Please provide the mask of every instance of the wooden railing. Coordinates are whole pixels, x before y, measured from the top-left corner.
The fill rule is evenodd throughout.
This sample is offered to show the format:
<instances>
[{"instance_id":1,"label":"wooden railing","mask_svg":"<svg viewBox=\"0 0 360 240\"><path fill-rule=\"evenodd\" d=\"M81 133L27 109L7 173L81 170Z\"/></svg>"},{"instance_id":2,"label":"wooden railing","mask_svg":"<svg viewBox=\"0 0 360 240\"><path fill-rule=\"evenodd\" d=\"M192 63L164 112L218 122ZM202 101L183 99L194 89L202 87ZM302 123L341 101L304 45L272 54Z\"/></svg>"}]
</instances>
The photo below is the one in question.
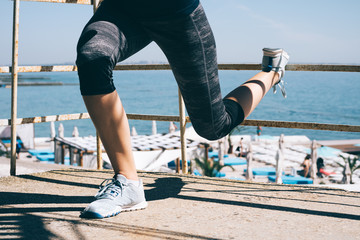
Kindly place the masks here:
<instances>
[{"instance_id":1,"label":"wooden railing","mask_svg":"<svg viewBox=\"0 0 360 240\"><path fill-rule=\"evenodd\" d=\"M13 32L12 67L6 66L0 68L0 73L12 73L11 115L11 119L0 119L0 126L11 126L11 158L10 175L16 175L16 124L37 123L83 119L89 119L88 113L56 115L52 116L44 116L24 118L17 118L17 97L18 73L33 72L62 72L77 71L77 67L72 65L46 66L18 66L19 19L19 8L20 0L14 0ZM276 121L260 120L245 120L241 125L252 126L277 127L337 131L356 132L360 132L360 125L341 125L321 123L301 122ZM181 94L179 93L179 116L150 115L128 114L128 119L143 120L169 121L180 122L180 134L182 146L183 173L187 173L186 149L185 134L186 124L191 121L185 115L185 109ZM291 64L286 66L286 71L322 71L345 72L360 72L360 65L315 65ZM119 71L134 70L170 70L169 64L148 64L146 65L118 65L114 68ZM261 70L260 64L219 64L219 70ZM100 0L21 0L24 1L45 2L54 3L68 3L94 5L94 12ZM101 154L101 147L98 147L98 168L102 167ZM97 146L100 146L100 141L98 136L98 142Z\"/></svg>"}]
</instances>

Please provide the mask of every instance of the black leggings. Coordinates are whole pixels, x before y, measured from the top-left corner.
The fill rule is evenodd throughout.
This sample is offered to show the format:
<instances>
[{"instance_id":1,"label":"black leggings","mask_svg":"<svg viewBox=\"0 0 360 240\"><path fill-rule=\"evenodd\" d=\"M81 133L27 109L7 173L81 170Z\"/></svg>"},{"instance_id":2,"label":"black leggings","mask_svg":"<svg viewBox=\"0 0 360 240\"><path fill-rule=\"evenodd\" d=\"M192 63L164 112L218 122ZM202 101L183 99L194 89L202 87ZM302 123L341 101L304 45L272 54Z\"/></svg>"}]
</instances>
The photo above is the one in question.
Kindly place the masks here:
<instances>
[{"instance_id":1,"label":"black leggings","mask_svg":"<svg viewBox=\"0 0 360 240\"><path fill-rule=\"evenodd\" d=\"M210 140L215 140L226 136L230 131L244 120L244 113L240 105L231 100L222 99L219 82L215 40L201 4L190 15L164 20L138 20L117 12L110 1L105 0L85 27L79 40L77 49L78 53L77 60L78 71L80 82L81 95L95 95L112 93L115 89L112 78L112 71L117 63L124 60L139 51L153 41L162 49L168 60L184 100L189 117L196 132L201 136Z\"/></svg>"}]
</instances>

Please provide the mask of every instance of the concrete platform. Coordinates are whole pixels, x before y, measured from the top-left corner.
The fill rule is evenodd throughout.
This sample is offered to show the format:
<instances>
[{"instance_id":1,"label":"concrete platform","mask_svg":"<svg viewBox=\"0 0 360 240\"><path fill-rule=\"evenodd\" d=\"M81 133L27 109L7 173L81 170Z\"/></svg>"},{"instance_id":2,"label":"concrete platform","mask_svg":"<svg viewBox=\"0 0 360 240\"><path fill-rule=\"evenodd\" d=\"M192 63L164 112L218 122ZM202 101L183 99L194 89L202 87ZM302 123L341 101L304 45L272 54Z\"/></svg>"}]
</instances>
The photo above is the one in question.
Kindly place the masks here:
<instances>
[{"instance_id":1,"label":"concrete platform","mask_svg":"<svg viewBox=\"0 0 360 240\"><path fill-rule=\"evenodd\" d=\"M27 153L23 152L24 153L20 153L20 157L16 162L16 173L17 175L24 174L29 174L33 173L44 172L52 170L58 170L62 169L75 168L71 166L70 166L54 164L49 162L42 162L38 160L33 156L32 156ZM10 158L2 157L0 155L0 177L10 176Z\"/></svg>"},{"instance_id":2,"label":"concrete platform","mask_svg":"<svg viewBox=\"0 0 360 240\"><path fill-rule=\"evenodd\" d=\"M139 173L143 180L149 207L141 211L122 213L115 217L102 220L86 220L79 218L79 212L91 201L103 179L112 177L112 171L98 171L75 169L64 169L40 173L0 178L0 239L196 239L339 239L360 239L360 193L356 193L339 190L302 186L294 186L243 182L239 181L158 173Z\"/></svg>"}]
</instances>

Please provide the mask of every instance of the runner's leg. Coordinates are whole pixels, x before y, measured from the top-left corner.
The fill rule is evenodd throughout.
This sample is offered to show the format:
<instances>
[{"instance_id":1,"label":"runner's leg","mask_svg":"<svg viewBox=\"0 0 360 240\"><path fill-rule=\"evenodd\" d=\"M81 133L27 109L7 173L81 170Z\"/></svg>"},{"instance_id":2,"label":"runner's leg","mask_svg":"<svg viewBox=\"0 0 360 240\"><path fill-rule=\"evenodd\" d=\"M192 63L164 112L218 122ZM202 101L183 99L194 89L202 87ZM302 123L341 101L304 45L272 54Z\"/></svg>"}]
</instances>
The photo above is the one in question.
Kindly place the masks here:
<instances>
[{"instance_id":1,"label":"runner's leg","mask_svg":"<svg viewBox=\"0 0 360 240\"><path fill-rule=\"evenodd\" d=\"M123 106L114 86L112 76L112 72L117 62L122 61L143 48L151 42L149 38L139 25L124 16L117 16L116 12L107 1L102 4L85 28L80 38L78 45L78 54L77 61L81 92L86 106L93 122L102 140L105 149L108 155L116 174L119 173L130 179L136 180L138 179L134 162L131 145L130 132L127 118Z\"/></svg>"},{"instance_id":2,"label":"runner's leg","mask_svg":"<svg viewBox=\"0 0 360 240\"><path fill-rule=\"evenodd\" d=\"M160 47L164 52L167 57L182 94L191 122L198 134L208 139L214 140L226 136L231 130L242 122L253 110L273 84L277 82L278 78L278 74L273 72L266 73L261 71L243 85L237 88L229 94L224 100L221 94L219 82L215 40L205 14L201 5L188 16L181 17L168 21L152 21L143 22L145 28L148 33Z\"/></svg>"}]
</instances>

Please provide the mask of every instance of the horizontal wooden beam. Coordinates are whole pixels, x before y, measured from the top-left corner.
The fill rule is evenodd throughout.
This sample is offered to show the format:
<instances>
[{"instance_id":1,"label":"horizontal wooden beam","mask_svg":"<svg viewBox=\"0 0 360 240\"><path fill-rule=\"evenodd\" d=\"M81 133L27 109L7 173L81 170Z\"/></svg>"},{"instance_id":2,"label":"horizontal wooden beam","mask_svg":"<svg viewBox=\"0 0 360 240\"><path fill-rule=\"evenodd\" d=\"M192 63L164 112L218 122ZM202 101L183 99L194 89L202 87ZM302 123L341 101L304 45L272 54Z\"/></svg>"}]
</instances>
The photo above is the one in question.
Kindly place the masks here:
<instances>
[{"instance_id":1,"label":"horizontal wooden beam","mask_svg":"<svg viewBox=\"0 0 360 240\"><path fill-rule=\"evenodd\" d=\"M246 120L240 125L249 126L261 126L265 127L286 128L304 129L319 130L334 131L351 132L360 132L360 126L358 125L350 125L328 124L323 123L301 122L279 121L263 120Z\"/></svg>"},{"instance_id":2,"label":"horizontal wooden beam","mask_svg":"<svg viewBox=\"0 0 360 240\"><path fill-rule=\"evenodd\" d=\"M265 127L286 128L306 129L317 130L335 131L350 132L360 132L360 125L350 125L328 124L321 123L301 122L280 121L262 120L246 120L240 125L249 126L261 126ZM20 118L17 119L16 124L40 123L60 121L74 120L85 119L89 119L90 117L88 113L78 113L74 114L55 115L38 117ZM179 116L155 115L133 114L127 114L128 119L135 120L160 121L175 122L179 122L180 120ZM0 119L0 126L7 126L11 125L11 119ZM191 123L189 117L186 117L186 122Z\"/></svg>"},{"instance_id":3,"label":"horizontal wooden beam","mask_svg":"<svg viewBox=\"0 0 360 240\"><path fill-rule=\"evenodd\" d=\"M92 4L92 0L20 0L23 1L40 2L55 3L63 3L80 4L90 5Z\"/></svg>"},{"instance_id":4,"label":"horizontal wooden beam","mask_svg":"<svg viewBox=\"0 0 360 240\"><path fill-rule=\"evenodd\" d=\"M291 64L286 66L286 71L319 71L342 72L360 72L360 65L325 65L295 64ZM51 66L18 66L18 73L33 72L66 72L77 71L77 67L73 65L55 65ZM124 65L117 65L114 70L120 71L135 70L171 70L169 64L126 64ZM259 64L219 64L219 70L261 70L261 65ZM7 66L2 66L0 69L0 73L11 73L11 67Z\"/></svg>"}]
</instances>

